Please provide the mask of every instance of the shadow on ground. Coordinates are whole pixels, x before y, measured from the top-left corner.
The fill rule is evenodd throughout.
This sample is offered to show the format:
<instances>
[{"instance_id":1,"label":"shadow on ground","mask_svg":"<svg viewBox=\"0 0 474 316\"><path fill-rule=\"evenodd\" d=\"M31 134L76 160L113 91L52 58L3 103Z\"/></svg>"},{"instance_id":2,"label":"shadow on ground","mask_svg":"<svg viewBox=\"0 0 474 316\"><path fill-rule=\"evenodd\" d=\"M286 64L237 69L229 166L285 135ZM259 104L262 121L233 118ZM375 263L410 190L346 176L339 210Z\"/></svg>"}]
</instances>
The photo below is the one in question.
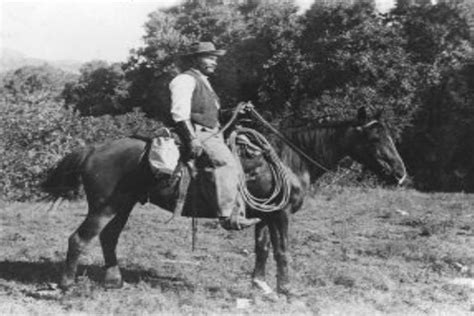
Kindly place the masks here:
<instances>
[{"instance_id":1,"label":"shadow on ground","mask_svg":"<svg viewBox=\"0 0 474 316\"><path fill-rule=\"evenodd\" d=\"M0 279L19 282L26 284L32 284L55 283L59 281L63 267L63 262L46 261L38 262L16 261L0 261ZM173 276L163 276L157 275L156 271L139 269L122 269L121 270L124 282L131 284L137 284L140 282L144 282L155 288L159 287L163 291L194 291L194 285L184 278ZM77 276L87 276L90 280L98 283L102 282L104 275L103 267L96 265L79 265Z\"/></svg>"}]
</instances>

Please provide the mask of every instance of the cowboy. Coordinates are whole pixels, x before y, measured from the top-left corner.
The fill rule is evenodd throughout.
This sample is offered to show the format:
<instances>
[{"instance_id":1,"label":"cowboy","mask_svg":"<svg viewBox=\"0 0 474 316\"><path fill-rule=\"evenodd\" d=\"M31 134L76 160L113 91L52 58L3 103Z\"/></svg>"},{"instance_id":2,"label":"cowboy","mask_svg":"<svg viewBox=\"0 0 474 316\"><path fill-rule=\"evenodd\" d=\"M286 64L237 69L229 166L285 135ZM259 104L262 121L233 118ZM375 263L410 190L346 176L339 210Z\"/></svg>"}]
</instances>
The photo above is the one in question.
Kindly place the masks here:
<instances>
[{"instance_id":1,"label":"cowboy","mask_svg":"<svg viewBox=\"0 0 474 316\"><path fill-rule=\"evenodd\" d=\"M217 64L217 59L225 54L226 50L217 50L212 42L196 42L191 45L187 53L180 56L189 60L191 67L174 78L169 85L171 96L171 115L176 125L176 130L185 146L185 151L189 159L198 159L204 152L212 163L213 178L215 185L215 194L217 201L219 221L222 227L228 230L239 230L254 225L261 220L255 218L249 219L245 217L245 206L238 188L241 166L225 143L223 135L219 131L220 126L219 119L220 106L219 99L207 78L214 74Z\"/></svg>"}]
</instances>

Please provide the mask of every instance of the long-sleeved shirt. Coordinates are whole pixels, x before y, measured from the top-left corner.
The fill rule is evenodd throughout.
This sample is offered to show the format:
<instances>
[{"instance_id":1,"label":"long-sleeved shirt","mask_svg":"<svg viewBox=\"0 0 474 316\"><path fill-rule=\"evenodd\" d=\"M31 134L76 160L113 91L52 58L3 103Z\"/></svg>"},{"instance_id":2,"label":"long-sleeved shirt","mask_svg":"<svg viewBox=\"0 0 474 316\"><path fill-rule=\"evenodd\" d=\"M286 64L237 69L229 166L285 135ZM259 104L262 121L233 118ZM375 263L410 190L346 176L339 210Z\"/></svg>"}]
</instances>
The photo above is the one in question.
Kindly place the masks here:
<instances>
[{"instance_id":1,"label":"long-sleeved shirt","mask_svg":"<svg viewBox=\"0 0 474 316\"><path fill-rule=\"evenodd\" d=\"M194 90L196 86L196 82L195 78L188 74L178 74L170 83L169 86L171 94L171 114L174 121L178 122L190 119L191 115L191 103ZM207 86L213 91L212 87L209 82L207 76L203 75L200 71L193 68L192 70L196 73L200 75ZM220 109L220 104L216 101L216 107Z\"/></svg>"}]
</instances>

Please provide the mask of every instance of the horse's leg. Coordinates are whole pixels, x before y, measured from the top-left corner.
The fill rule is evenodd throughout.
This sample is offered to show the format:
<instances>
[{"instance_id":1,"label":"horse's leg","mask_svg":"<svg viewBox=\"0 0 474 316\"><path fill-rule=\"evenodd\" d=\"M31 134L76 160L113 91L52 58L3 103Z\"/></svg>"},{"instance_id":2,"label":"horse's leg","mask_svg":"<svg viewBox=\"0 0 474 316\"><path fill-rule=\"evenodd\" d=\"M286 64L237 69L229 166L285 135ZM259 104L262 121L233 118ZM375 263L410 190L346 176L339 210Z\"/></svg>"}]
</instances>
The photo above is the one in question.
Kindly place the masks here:
<instances>
[{"instance_id":1,"label":"horse's leg","mask_svg":"<svg viewBox=\"0 0 474 316\"><path fill-rule=\"evenodd\" d=\"M77 270L79 256L84 252L92 239L98 235L114 215L110 210L106 211L103 208L100 212L90 209L86 218L76 231L70 236L68 244L68 250L66 260L66 265L60 283L60 288L66 289L74 283Z\"/></svg>"},{"instance_id":2,"label":"horse's leg","mask_svg":"<svg viewBox=\"0 0 474 316\"><path fill-rule=\"evenodd\" d=\"M255 252L256 256L255 267L253 273L253 277L252 281L253 285L262 290L264 294L270 294L272 291L270 287L265 280L265 268L270 249L270 239L268 227L267 223L264 220L256 225L255 230Z\"/></svg>"},{"instance_id":3,"label":"horse's leg","mask_svg":"<svg viewBox=\"0 0 474 316\"><path fill-rule=\"evenodd\" d=\"M287 295L291 294L288 269L288 216L287 212L282 210L274 213L269 218L269 225L271 242L273 247L274 257L277 267L277 292Z\"/></svg>"},{"instance_id":4,"label":"horse's leg","mask_svg":"<svg viewBox=\"0 0 474 316\"><path fill-rule=\"evenodd\" d=\"M117 214L105 227L100 234L100 240L103 252L105 264L104 286L107 288L119 288L123 286L123 282L116 255L116 248L118 241L118 239L123 229L136 202L136 200L132 195L125 201L121 201L123 202L120 208L117 208Z\"/></svg>"},{"instance_id":5,"label":"horse's leg","mask_svg":"<svg viewBox=\"0 0 474 316\"><path fill-rule=\"evenodd\" d=\"M309 186L310 180L309 174L307 173L302 174L300 178L290 170L288 172L291 188L290 199L289 203L291 209L289 209L292 214L297 212L302 207L307 190Z\"/></svg>"}]
</instances>

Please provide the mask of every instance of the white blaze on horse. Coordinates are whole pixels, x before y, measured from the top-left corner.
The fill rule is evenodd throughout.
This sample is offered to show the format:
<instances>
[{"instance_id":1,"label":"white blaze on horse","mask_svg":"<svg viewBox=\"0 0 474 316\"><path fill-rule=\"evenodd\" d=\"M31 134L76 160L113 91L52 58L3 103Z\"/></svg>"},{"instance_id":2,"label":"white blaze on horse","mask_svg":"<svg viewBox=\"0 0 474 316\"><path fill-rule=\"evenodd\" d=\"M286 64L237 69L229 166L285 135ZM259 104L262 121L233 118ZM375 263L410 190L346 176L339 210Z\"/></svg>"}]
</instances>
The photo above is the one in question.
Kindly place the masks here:
<instances>
[{"instance_id":1,"label":"white blaze on horse","mask_svg":"<svg viewBox=\"0 0 474 316\"><path fill-rule=\"evenodd\" d=\"M93 238L99 236L105 262L105 286L111 288L121 287L123 283L116 255L116 248L119 237L135 204L146 200L172 212L176 206L179 181L158 181L152 173L145 157L150 142L135 138L123 138L96 146L83 147L65 156L50 172L42 187L53 199L73 197L82 183L86 194L89 208L86 219L70 237L65 266L60 282L61 288L67 288L74 284L77 270L79 256L83 253ZM346 156L350 156L386 179L401 183L406 177L405 167L384 124L378 118L372 119L366 118L365 110L359 112L358 118L348 121L290 129L284 132L287 139L307 156L322 163L328 168L334 167L338 161ZM268 292L270 288L265 281L265 265L272 245L277 267L277 291L284 294L291 294L290 281L288 271L288 215L300 209L305 195L307 186L326 170L314 165L298 155L284 142L280 142L276 149L284 163L291 188L288 200L280 209L269 212L262 212L251 208L247 211L248 216L261 218L255 229L255 248L256 258L253 276L253 284ZM275 182L271 166L263 155L252 157L242 155L241 159L244 171L248 176L247 187L251 194L260 197L268 197L274 193ZM193 206L198 205L201 213L194 213L206 217L212 217L213 210L211 205L205 205L206 197L198 203L192 203L185 207L182 215L189 216ZM198 178L191 181L188 190L196 190L198 199L207 193L199 190L206 187L199 181L206 181L206 177Z\"/></svg>"}]
</instances>

